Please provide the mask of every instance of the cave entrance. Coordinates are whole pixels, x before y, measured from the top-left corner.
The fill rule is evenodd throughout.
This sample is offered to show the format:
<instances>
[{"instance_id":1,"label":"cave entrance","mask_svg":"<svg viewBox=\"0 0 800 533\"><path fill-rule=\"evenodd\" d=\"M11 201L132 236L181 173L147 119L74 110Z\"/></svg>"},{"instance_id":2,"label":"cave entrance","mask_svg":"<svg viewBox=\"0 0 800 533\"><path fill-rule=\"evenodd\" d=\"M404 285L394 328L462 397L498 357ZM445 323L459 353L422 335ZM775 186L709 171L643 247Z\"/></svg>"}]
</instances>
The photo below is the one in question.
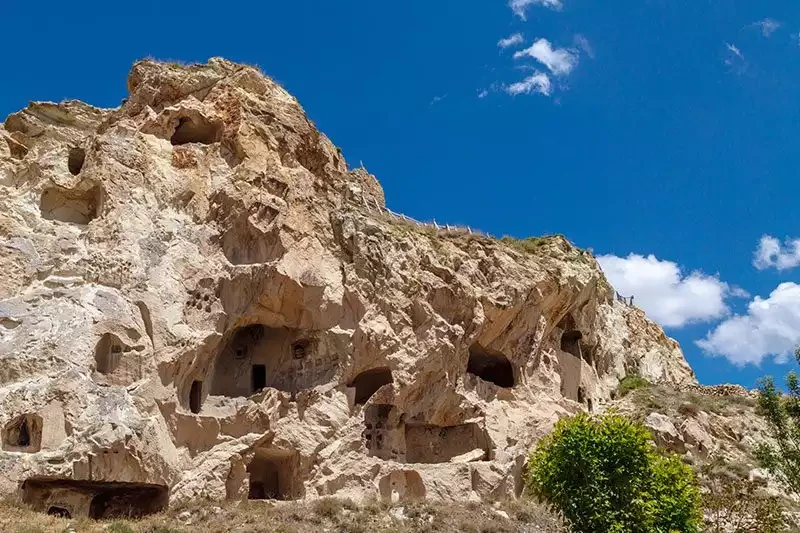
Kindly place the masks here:
<instances>
[{"instance_id":1,"label":"cave entrance","mask_svg":"<svg viewBox=\"0 0 800 533\"><path fill-rule=\"evenodd\" d=\"M192 383L190 391L189 400L190 409L192 413L197 414L200 412L202 404L202 381L196 380Z\"/></svg>"},{"instance_id":2,"label":"cave entrance","mask_svg":"<svg viewBox=\"0 0 800 533\"><path fill-rule=\"evenodd\" d=\"M6 451L30 453L35 453L41 450L41 445L43 426L43 420L40 416L33 414L26 414L17 417L9 422L3 430L2 449Z\"/></svg>"},{"instance_id":3,"label":"cave entrance","mask_svg":"<svg viewBox=\"0 0 800 533\"><path fill-rule=\"evenodd\" d=\"M72 518L70 511L63 507L54 506L50 506L47 510L47 514L61 518L68 518L66 519Z\"/></svg>"},{"instance_id":4,"label":"cave entrance","mask_svg":"<svg viewBox=\"0 0 800 533\"><path fill-rule=\"evenodd\" d=\"M259 365L253 365L252 370L252 392L255 393L265 388L266 388L267 380L266 365L257 364Z\"/></svg>"},{"instance_id":5,"label":"cave entrance","mask_svg":"<svg viewBox=\"0 0 800 533\"><path fill-rule=\"evenodd\" d=\"M219 139L221 131L220 124L212 122L199 114L195 117L186 117L180 118L177 126L171 138L171 144L175 146L192 143L211 144L217 142Z\"/></svg>"},{"instance_id":6,"label":"cave entrance","mask_svg":"<svg viewBox=\"0 0 800 533\"><path fill-rule=\"evenodd\" d=\"M476 376L483 380L504 388L511 388L515 386L515 381L513 367L509 359L503 354L499 352L487 349L476 343L471 346L469 350L469 356L467 368L467 372Z\"/></svg>"},{"instance_id":7,"label":"cave entrance","mask_svg":"<svg viewBox=\"0 0 800 533\"><path fill-rule=\"evenodd\" d=\"M298 457L295 452L273 448L258 448L247 469L250 477L248 499L257 500L292 500L301 496L301 485L296 478L296 473Z\"/></svg>"},{"instance_id":8,"label":"cave entrance","mask_svg":"<svg viewBox=\"0 0 800 533\"><path fill-rule=\"evenodd\" d=\"M383 386L393 383L393 377L391 371L388 367L381 367L365 371L356 376L348 386L356 389L355 398L355 404L360 405L364 404Z\"/></svg>"},{"instance_id":9,"label":"cave entrance","mask_svg":"<svg viewBox=\"0 0 800 533\"><path fill-rule=\"evenodd\" d=\"M168 504L169 490L167 486L139 483L104 482L46 478L31 478L22 483L22 501L38 511L58 516L70 517L80 515L95 519L126 518L138 518L162 511Z\"/></svg>"}]
</instances>

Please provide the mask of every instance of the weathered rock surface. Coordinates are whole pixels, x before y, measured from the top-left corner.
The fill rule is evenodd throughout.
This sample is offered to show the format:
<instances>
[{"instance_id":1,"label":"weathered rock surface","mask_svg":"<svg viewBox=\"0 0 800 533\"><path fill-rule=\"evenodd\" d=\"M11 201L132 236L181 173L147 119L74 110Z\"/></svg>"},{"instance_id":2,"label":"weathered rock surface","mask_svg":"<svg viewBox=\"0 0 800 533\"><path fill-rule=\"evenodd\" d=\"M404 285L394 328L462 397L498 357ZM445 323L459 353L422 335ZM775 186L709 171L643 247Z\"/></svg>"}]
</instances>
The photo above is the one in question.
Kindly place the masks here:
<instances>
[{"instance_id":1,"label":"weathered rock surface","mask_svg":"<svg viewBox=\"0 0 800 533\"><path fill-rule=\"evenodd\" d=\"M79 102L35 103L8 118L0 129L0 410L0 493L17 492L37 507L103 517L193 499L300 498L334 494L392 499L478 499L520 492L520 473L527 450L561 415L605 404L624 375L634 372L654 382L691 385L695 379L678 346L638 310L618 302L593 257L558 237L543 239L533 248L411 224L385 213L381 185L363 169L349 170L339 150L309 122L295 98L254 69L214 58L207 65L183 66L146 61L135 64L128 79L129 96L119 109L98 109Z\"/></svg>"}]
</instances>

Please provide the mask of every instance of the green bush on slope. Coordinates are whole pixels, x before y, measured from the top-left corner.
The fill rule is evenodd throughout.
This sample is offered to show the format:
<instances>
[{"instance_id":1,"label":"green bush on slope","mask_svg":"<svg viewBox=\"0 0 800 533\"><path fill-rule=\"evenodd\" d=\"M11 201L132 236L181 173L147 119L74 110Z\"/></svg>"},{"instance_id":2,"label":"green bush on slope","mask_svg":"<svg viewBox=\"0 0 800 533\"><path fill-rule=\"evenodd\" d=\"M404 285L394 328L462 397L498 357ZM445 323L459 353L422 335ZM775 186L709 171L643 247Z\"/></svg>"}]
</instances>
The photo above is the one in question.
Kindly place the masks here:
<instances>
[{"instance_id":1,"label":"green bush on slope","mask_svg":"<svg viewBox=\"0 0 800 533\"><path fill-rule=\"evenodd\" d=\"M593 418L584 413L571 418L560 421L551 434L543 439L529 458L526 482L527 488L562 514L572 531L578 533L616 532L641 533L700 532L700 494L693 471L675 456L661 456L651 446L649 434L645 428L622 416L614 414Z\"/></svg>"}]
</instances>

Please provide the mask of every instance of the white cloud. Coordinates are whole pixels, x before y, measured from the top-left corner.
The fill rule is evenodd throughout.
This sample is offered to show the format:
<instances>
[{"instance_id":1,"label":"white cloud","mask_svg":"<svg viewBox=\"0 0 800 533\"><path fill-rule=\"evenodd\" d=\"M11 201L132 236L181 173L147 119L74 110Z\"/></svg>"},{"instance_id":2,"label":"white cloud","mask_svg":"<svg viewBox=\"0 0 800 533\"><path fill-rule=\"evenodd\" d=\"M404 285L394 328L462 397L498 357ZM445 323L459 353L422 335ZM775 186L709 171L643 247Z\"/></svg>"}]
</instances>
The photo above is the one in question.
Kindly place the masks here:
<instances>
[{"instance_id":1,"label":"white cloud","mask_svg":"<svg viewBox=\"0 0 800 533\"><path fill-rule=\"evenodd\" d=\"M514 33L508 37L498 41L497 46L503 49L510 47L519 45L524 42L524 36L520 33Z\"/></svg>"},{"instance_id":2,"label":"white cloud","mask_svg":"<svg viewBox=\"0 0 800 533\"><path fill-rule=\"evenodd\" d=\"M488 96L489 95L489 91L487 89L483 89L478 91L477 96L480 99L482 99Z\"/></svg>"},{"instance_id":3,"label":"white cloud","mask_svg":"<svg viewBox=\"0 0 800 533\"><path fill-rule=\"evenodd\" d=\"M578 55L575 50L563 49L554 49L551 44L547 39L538 39L532 46L526 49L519 51L514 54L514 58L517 59L527 56L532 57L547 67L556 76L568 75L578 65Z\"/></svg>"},{"instance_id":4,"label":"white cloud","mask_svg":"<svg viewBox=\"0 0 800 533\"><path fill-rule=\"evenodd\" d=\"M716 277L707 275L696 271L685 275L676 263L657 259L654 255L644 256L631 253L626 259L609 254L597 258L609 280L619 293L626 297L633 296L635 305L642 308L654 320L666 327L678 328L690 323L705 322L720 318L730 313L725 299L741 293Z\"/></svg>"},{"instance_id":5,"label":"white cloud","mask_svg":"<svg viewBox=\"0 0 800 533\"><path fill-rule=\"evenodd\" d=\"M758 27L761 31L764 36L768 38L776 31L780 28L782 24L778 21L769 17L764 19L753 23L753 26Z\"/></svg>"},{"instance_id":6,"label":"white cloud","mask_svg":"<svg viewBox=\"0 0 800 533\"><path fill-rule=\"evenodd\" d=\"M732 362L741 365L750 363L759 364L765 357L775 356L778 362L783 362L800 342L800 285L793 283L783 283L776 288L768 298L755 297L748 307L747 314L734 316L724 321L697 344L709 354L724 356Z\"/></svg>"},{"instance_id":7,"label":"white cloud","mask_svg":"<svg viewBox=\"0 0 800 533\"><path fill-rule=\"evenodd\" d=\"M787 239L783 245L778 238L768 235L763 235L760 240L759 245L754 254L753 264L757 269L762 270L769 268L775 268L779 271L794 268L800 265L800 238Z\"/></svg>"},{"instance_id":8,"label":"white cloud","mask_svg":"<svg viewBox=\"0 0 800 533\"><path fill-rule=\"evenodd\" d=\"M540 93L549 97L552 93L552 86L551 81L548 75L544 73L536 71L534 74L519 82L514 83L505 87L506 92L512 95Z\"/></svg>"},{"instance_id":9,"label":"white cloud","mask_svg":"<svg viewBox=\"0 0 800 533\"><path fill-rule=\"evenodd\" d=\"M527 11L531 6L538 5L550 8L556 10L561 10L563 7L561 0L509 0L509 6L515 14L523 20L526 20L526 15Z\"/></svg>"}]
</instances>

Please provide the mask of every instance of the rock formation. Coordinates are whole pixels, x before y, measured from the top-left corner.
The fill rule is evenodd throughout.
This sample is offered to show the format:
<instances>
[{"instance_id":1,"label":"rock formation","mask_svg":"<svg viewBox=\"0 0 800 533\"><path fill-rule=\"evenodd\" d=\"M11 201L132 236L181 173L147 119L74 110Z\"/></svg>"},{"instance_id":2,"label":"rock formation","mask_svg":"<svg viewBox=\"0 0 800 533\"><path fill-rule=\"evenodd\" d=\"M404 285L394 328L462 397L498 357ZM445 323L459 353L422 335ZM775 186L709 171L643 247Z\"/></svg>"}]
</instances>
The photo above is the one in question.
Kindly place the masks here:
<instances>
[{"instance_id":1,"label":"rock formation","mask_svg":"<svg viewBox=\"0 0 800 533\"><path fill-rule=\"evenodd\" d=\"M146 61L135 64L128 79L129 96L118 109L99 109L80 102L34 103L7 118L0 130L0 379L0 493L15 493L44 512L98 517L147 513L186 500L300 499L333 494L358 498L468 500L519 494L526 451L559 417L607 403L622 376L633 374L675 386L696 382L677 344L639 310L618 302L593 257L560 237L518 242L419 225L386 212L381 185L363 169L350 170L338 149L313 126L294 97L253 68L214 58L205 65L185 66Z\"/></svg>"}]
</instances>

